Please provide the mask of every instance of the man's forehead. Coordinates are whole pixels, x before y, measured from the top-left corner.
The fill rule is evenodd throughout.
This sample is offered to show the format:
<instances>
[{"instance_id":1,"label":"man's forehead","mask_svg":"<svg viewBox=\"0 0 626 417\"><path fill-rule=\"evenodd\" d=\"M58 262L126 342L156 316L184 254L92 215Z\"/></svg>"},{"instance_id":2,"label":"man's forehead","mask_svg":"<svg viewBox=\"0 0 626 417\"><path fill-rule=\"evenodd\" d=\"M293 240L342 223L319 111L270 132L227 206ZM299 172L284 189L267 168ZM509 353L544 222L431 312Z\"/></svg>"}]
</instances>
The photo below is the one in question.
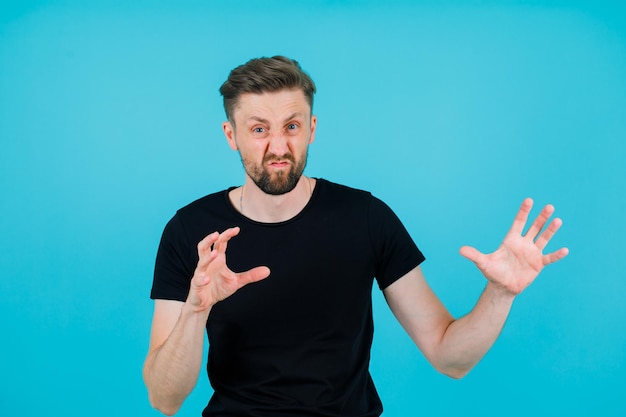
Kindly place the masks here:
<instances>
[{"instance_id":1,"label":"man's forehead","mask_svg":"<svg viewBox=\"0 0 626 417\"><path fill-rule=\"evenodd\" d=\"M309 116L311 111L310 106L302 90L297 89L291 90L282 90L274 92L254 93L245 93L240 95L234 108L234 113L235 119L241 118L245 119L272 116L276 117L291 114L297 114L303 117Z\"/></svg>"}]
</instances>

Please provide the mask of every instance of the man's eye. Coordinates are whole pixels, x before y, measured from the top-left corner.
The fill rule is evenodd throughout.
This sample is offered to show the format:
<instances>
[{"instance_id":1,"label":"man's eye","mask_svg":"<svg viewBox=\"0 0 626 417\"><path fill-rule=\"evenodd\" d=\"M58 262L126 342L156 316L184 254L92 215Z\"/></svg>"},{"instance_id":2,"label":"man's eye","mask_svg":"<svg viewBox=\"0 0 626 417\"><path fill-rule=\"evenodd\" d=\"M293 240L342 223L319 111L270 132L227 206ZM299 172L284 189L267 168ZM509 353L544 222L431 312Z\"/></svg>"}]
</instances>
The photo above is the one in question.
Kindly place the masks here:
<instances>
[{"instance_id":1,"label":"man's eye","mask_svg":"<svg viewBox=\"0 0 626 417\"><path fill-rule=\"evenodd\" d=\"M255 127L254 129L253 127L253 132L256 133L261 133L265 132L265 129L261 127Z\"/></svg>"},{"instance_id":2,"label":"man's eye","mask_svg":"<svg viewBox=\"0 0 626 417\"><path fill-rule=\"evenodd\" d=\"M293 123L287 125L287 129L292 130L294 130L298 128L297 124Z\"/></svg>"}]
</instances>

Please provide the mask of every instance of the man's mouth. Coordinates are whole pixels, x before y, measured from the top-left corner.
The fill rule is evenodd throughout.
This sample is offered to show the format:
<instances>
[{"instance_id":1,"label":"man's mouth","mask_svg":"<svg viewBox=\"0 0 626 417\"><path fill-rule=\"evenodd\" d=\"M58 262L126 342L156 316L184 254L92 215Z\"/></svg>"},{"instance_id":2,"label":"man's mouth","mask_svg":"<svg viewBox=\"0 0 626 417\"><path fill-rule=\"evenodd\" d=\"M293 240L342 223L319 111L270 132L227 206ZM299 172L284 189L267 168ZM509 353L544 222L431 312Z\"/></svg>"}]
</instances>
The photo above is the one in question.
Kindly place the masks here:
<instances>
[{"instance_id":1,"label":"man's mouth","mask_svg":"<svg viewBox=\"0 0 626 417\"><path fill-rule=\"evenodd\" d=\"M289 165L289 161L272 161L274 162L270 162L270 165L274 167L280 168L285 167Z\"/></svg>"}]
</instances>

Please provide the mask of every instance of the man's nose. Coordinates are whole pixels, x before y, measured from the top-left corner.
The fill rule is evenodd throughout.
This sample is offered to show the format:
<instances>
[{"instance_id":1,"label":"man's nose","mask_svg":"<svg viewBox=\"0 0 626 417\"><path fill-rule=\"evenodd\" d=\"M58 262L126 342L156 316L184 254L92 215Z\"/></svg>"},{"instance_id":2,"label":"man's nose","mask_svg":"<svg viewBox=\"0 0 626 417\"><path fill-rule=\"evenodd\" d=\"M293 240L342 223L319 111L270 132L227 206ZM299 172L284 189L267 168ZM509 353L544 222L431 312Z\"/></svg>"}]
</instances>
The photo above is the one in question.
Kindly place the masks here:
<instances>
[{"instance_id":1,"label":"man's nose","mask_svg":"<svg viewBox=\"0 0 626 417\"><path fill-rule=\"evenodd\" d=\"M281 156L289 152L287 139L286 139L285 135L281 133L271 135L268 148L268 152L278 156Z\"/></svg>"}]
</instances>

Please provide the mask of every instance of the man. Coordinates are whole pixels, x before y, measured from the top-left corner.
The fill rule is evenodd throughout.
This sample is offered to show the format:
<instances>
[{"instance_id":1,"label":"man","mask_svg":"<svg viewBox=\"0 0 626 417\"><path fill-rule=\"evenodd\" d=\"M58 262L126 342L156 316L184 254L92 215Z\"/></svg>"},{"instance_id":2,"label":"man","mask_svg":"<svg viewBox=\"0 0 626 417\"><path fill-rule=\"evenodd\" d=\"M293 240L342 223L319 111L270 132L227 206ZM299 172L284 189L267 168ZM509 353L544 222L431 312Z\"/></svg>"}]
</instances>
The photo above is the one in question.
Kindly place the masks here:
<instances>
[{"instance_id":1,"label":"man","mask_svg":"<svg viewBox=\"0 0 626 417\"><path fill-rule=\"evenodd\" d=\"M492 254L483 254L471 247L462 247L461 254L475 263L489 282L471 313L455 321L427 284L418 265L425 259L391 209L368 193L304 175L308 148L315 136L317 118L311 114L315 84L296 62L284 57L254 59L232 71L221 89L228 121L222 125L229 147L240 153L246 176L243 185L204 197L178 211L166 227L158 250L152 294L155 304L149 352L143 370L152 405L167 415L175 414L196 383L202 363L205 328L209 339L208 375L215 392L204 411L203 416L379 416L383 409L368 370L372 334L371 290L375 278L393 313L428 360L441 372L454 378L463 377L485 354L499 334L516 296L533 281L544 266L567 256L566 247L545 256L542 251L562 223L558 218L548 223L554 209L547 205L522 236L533 201L525 200L501 246Z\"/></svg>"}]
</instances>

